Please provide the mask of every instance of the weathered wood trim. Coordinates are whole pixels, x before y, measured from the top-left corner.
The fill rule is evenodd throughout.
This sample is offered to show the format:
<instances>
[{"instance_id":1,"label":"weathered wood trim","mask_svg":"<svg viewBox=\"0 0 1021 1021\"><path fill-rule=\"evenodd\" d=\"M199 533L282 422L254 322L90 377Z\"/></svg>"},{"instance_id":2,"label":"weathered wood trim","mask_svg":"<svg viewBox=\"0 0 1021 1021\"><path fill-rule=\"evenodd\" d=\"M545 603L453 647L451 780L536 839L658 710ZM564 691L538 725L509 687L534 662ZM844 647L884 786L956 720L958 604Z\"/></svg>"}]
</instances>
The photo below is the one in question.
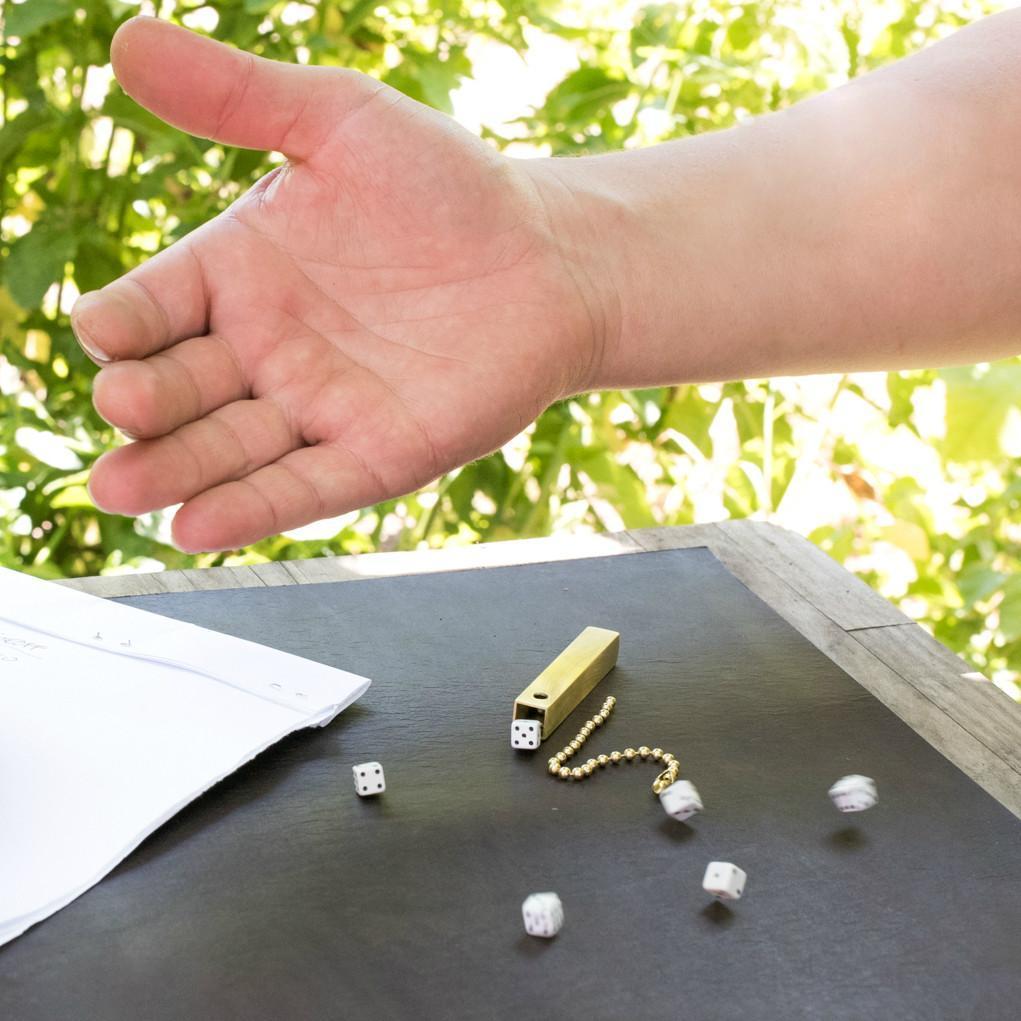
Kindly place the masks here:
<instances>
[{"instance_id":1,"label":"weathered wood trim","mask_svg":"<svg viewBox=\"0 0 1021 1021\"><path fill-rule=\"evenodd\" d=\"M274 562L259 565L102 576L89 578L61 580L57 583L104 597L146 595L199 590L320 583L556 561L635 552L642 549L627 532L557 538L553 537L408 552L377 553Z\"/></svg>"},{"instance_id":2,"label":"weathered wood trim","mask_svg":"<svg viewBox=\"0 0 1021 1021\"><path fill-rule=\"evenodd\" d=\"M822 552L795 534L763 522L721 522L705 543L729 570L803 635L1009 810L1021 819L1021 707L879 596L850 575ZM646 549L670 549L689 545L683 529L650 529L630 533ZM834 567L853 582L834 576Z\"/></svg>"},{"instance_id":3,"label":"weathered wood trim","mask_svg":"<svg viewBox=\"0 0 1021 1021\"><path fill-rule=\"evenodd\" d=\"M968 732L1013 768L1021 783L1021 707L934 638L916 623L891 627L861 629L851 633L853 638L935 705L948 711L952 708L954 717Z\"/></svg>"},{"instance_id":4,"label":"weathered wood trim","mask_svg":"<svg viewBox=\"0 0 1021 1021\"><path fill-rule=\"evenodd\" d=\"M673 528L660 528L596 535L521 540L450 549L329 557L249 566L110 576L60 582L105 597L245 587L319 583L514 565L705 546L744 584L804 636L999 801L1021 818L1021 708L861 581L800 536L764 522L738 521Z\"/></svg>"}]
</instances>

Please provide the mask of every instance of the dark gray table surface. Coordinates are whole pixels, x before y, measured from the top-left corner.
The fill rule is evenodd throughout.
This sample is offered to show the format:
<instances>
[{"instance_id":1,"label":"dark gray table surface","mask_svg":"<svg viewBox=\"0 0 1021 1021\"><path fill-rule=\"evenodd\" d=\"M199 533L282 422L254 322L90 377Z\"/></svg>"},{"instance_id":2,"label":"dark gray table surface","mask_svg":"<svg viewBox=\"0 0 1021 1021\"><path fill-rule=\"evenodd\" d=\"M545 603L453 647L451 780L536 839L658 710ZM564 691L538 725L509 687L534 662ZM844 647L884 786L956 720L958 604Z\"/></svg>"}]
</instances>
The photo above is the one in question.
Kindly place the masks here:
<instances>
[{"instance_id":1,"label":"dark gray table surface","mask_svg":"<svg viewBox=\"0 0 1021 1021\"><path fill-rule=\"evenodd\" d=\"M394 579L132 598L126 602L371 676L375 685L331 726L288 738L182 811L98 886L0 951L0 1018L13 1019L555 1018L560 1019L1015 1019L1021 1003L1021 823L738 583L707 551L698 549ZM620 665L534 756L508 748L513 697L585 626L592 623L622 632ZM549 779L544 761L611 692L619 698L615 716L590 741L585 754L643 744L672 750L703 796L706 811L686 825L667 818L648 789L657 769L647 762L605 771L578 785ZM528 892L557 890L567 918L552 942L524 936L519 905ZM852 771L876 778L881 804L860 816L840 816L826 797L831 782ZM746 895L728 909L700 889L706 863L731 860L748 872ZM384 763L389 790L379 801L355 797L350 766L372 758Z\"/></svg>"}]
</instances>

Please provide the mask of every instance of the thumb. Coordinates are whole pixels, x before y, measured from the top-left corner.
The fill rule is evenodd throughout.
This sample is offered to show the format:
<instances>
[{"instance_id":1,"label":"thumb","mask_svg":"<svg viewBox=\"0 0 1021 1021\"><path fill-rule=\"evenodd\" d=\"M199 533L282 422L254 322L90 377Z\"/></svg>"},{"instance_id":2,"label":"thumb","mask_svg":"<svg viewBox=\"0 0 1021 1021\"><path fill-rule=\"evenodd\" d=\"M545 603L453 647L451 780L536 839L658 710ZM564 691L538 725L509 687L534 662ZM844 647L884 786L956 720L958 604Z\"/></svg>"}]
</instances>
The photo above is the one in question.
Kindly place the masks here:
<instances>
[{"instance_id":1,"label":"thumb","mask_svg":"<svg viewBox=\"0 0 1021 1021\"><path fill-rule=\"evenodd\" d=\"M120 84L131 97L163 120L190 133L230 145L263 150L277 150L295 159L308 159L326 139L333 125L383 87L379 82L353 71L287 64L257 57L151 17L134 17L121 26L114 37L111 48L112 67Z\"/></svg>"}]
</instances>

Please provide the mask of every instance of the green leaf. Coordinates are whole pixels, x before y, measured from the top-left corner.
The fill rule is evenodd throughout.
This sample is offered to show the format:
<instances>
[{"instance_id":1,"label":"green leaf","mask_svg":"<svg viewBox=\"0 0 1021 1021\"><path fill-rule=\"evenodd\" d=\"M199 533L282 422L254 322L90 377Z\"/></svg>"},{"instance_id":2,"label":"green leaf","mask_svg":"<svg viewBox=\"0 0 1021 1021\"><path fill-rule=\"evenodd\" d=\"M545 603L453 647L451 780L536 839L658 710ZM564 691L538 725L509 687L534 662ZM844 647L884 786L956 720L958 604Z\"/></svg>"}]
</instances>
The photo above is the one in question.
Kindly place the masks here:
<instances>
[{"instance_id":1,"label":"green leaf","mask_svg":"<svg viewBox=\"0 0 1021 1021\"><path fill-rule=\"evenodd\" d=\"M757 4L747 4L740 15L729 26L727 32L727 41L733 49L739 52L748 48L760 36L760 31Z\"/></svg>"},{"instance_id":2,"label":"green leaf","mask_svg":"<svg viewBox=\"0 0 1021 1021\"><path fill-rule=\"evenodd\" d=\"M120 248L112 238L98 231L93 231L86 234L79 242L75 256L73 276L80 292L97 290L122 275L126 268L120 258Z\"/></svg>"},{"instance_id":3,"label":"green leaf","mask_svg":"<svg viewBox=\"0 0 1021 1021\"><path fill-rule=\"evenodd\" d=\"M412 47L404 51L404 61L385 76L384 80L410 97L447 113L452 111L450 93L459 86L466 74L470 73L470 65L462 53L454 51L447 60L437 60L431 55Z\"/></svg>"},{"instance_id":4,"label":"green leaf","mask_svg":"<svg viewBox=\"0 0 1021 1021\"><path fill-rule=\"evenodd\" d=\"M425 63L419 68L418 75L425 102L434 108L450 114L453 110L449 94L460 85L463 76L446 62L430 61Z\"/></svg>"},{"instance_id":5,"label":"green leaf","mask_svg":"<svg viewBox=\"0 0 1021 1021\"><path fill-rule=\"evenodd\" d=\"M1015 575L1007 581L1004 587L1004 596L999 608L1000 629L1007 641L1012 642L1021 639L1021 575Z\"/></svg>"},{"instance_id":6,"label":"green leaf","mask_svg":"<svg viewBox=\"0 0 1021 1021\"><path fill-rule=\"evenodd\" d=\"M915 376L892 372L887 376L887 391L890 401L889 423L893 427L900 425L907 425L913 429L912 418L914 410L912 399L915 390L924 382ZM864 395L860 388L856 388L858 393L864 400Z\"/></svg>"},{"instance_id":7,"label":"green leaf","mask_svg":"<svg viewBox=\"0 0 1021 1021\"><path fill-rule=\"evenodd\" d=\"M883 527L880 532L880 537L904 551L914 562L926 562L932 554L927 534L923 528L913 522L900 520Z\"/></svg>"},{"instance_id":8,"label":"green leaf","mask_svg":"<svg viewBox=\"0 0 1021 1021\"><path fill-rule=\"evenodd\" d=\"M40 304L48 288L54 283L62 279L66 263L73 258L76 246L75 238L70 231L40 221L27 234L13 242L4 270L7 287L15 301L25 309L34 309Z\"/></svg>"},{"instance_id":9,"label":"green leaf","mask_svg":"<svg viewBox=\"0 0 1021 1021\"><path fill-rule=\"evenodd\" d=\"M582 450L573 450L570 460L578 470L584 472L596 485L600 495L617 509L624 521L626 527L651 527L657 523L649 507L644 487L631 468L622 464L607 450L593 447Z\"/></svg>"},{"instance_id":10,"label":"green leaf","mask_svg":"<svg viewBox=\"0 0 1021 1021\"><path fill-rule=\"evenodd\" d=\"M378 0L357 0L347 10L343 11L343 29L349 36L353 34L365 19L373 13L378 4Z\"/></svg>"},{"instance_id":11,"label":"green leaf","mask_svg":"<svg viewBox=\"0 0 1021 1021\"><path fill-rule=\"evenodd\" d=\"M612 75L601 67L583 67L570 74L548 94L543 109L544 114L552 121L563 123L571 123L581 126L586 124L617 102L627 97L632 89L627 79Z\"/></svg>"},{"instance_id":12,"label":"green leaf","mask_svg":"<svg viewBox=\"0 0 1021 1021\"><path fill-rule=\"evenodd\" d=\"M674 398L669 404L661 421L662 431L672 429L686 437L708 458L712 453L712 442L709 431L718 408L700 396L696 387L691 384L679 387Z\"/></svg>"},{"instance_id":13,"label":"green leaf","mask_svg":"<svg viewBox=\"0 0 1021 1021\"><path fill-rule=\"evenodd\" d=\"M913 581L909 583L907 591L910 595L915 596L921 595L930 600L945 598L944 586L939 579L931 576L921 575Z\"/></svg>"},{"instance_id":14,"label":"green leaf","mask_svg":"<svg viewBox=\"0 0 1021 1021\"><path fill-rule=\"evenodd\" d=\"M979 563L967 567L960 572L957 577L957 587L962 597L969 606L989 598L1000 588L1006 578L1003 573L991 569L984 564Z\"/></svg>"},{"instance_id":15,"label":"green leaf","mask_svg":"<svg viewBox=\"0 0 1021 1021\"><path fill-rule=\"evenodd\" d=\"M983 367L958 368L943 370L939 374L946 384L947 400L947 433L940 447L947 458L961 463L1003 456L1001 437L1009 409L1021 402L1021 363L1010 361L995 364L987 369Z\"/></svg>"},{"instance_id":16,"label":"green leaf","mask_svg":"<svg viewBox=\"0 0 1021 1021\"><path fill-rule=\"evenodd\" d=\"M150 138L166 134L181 135L178 131L143 108L119 89L113 89L108 95L103 105L102 113L112 118L118 126L127 128L143 138Z\"/></svg>"},{"instance_id":17,"label":"green leaf","mask_svg":"<svg viewBox=\"0 0 1021 1021\"><path fill-rule=\"evenodd\" d=\"M23 40L27 39L42 28L71 16L74 12L75 7L72 0L24 0L19 5L12 5L9 1L6 7L5 30L6 36L15 36Z\"/></svg>"},{"instance_id":18,"label":"green leaf","mask_svg":"<svg viewBox=\"0 0 1021 1021\"><path fill-rule=\"evenodd\" d=\"M738 517L746 517L755 512L759 507L758 493L752 481L738 463L728 469L726 478L727 484L725 494L724 503L731 516Z\"/></svg>"},{"instance_id":19,"label":"green leaf","mask_svg":"<svg viewBox=\"0 0 1021 1021\"><path fill-rule=\"evenodd\" d=\"M845 17L840 30L848 55L848 77L852 78L857 75L860 63L859 52L861 37L857 24L853 24L849 17Z\"/></svg>"},{"instance_id":20,"label":"green leaf","mask_svg":"<svg viewBox=\"0 0 1021 1021\"><path fill-rule=\"evenodd\" d=\"M73 485L61 489L50 501L50 506L56 509L61 508L87 508L95 510L95 506L90 497L87 488L83 485Z\"/></svg>"},{"instance_id":21,"label":"green leaf","mask_svg":"<svg viewBox=\"0 0 1021 1021\"><path fill-rule=\"evenodd\" d=\"M632 64L637 66L643 60L639 51L648 48L676 47L678 34L685 23L675 3L674 4L651 5L643 9L631 30L629 41Z\"/></svg>"},{"instance_id":22,"label":"green leaf","mask_svg":"<svg viewBox=\"0 0 1021 1021\"><path fill-rule=\"evenodd\" d=\"M797 466L797 460L794 456L786 459L774 458L774 470L771 485L770 496L773 508L779 507L794 477Z\"/></svg>"},{"instance_id":23,"label":"green leaf","mask_svg":"<svg viewBox=\"0 0 1021 1021\"><path fill-rule=\"evenodd\" d=\"M396 89L410 98L422 103L426 102L424 91L420 79L415 75L410 73L403 63L386 73L382 80L391 87Z\"/></svg>"},{"instance_id":24,"label":"green leaf","mask_svg":"<svg viewBox=\"0 0 1021 1021\"><path fill-rule=\"evenodd\" d=\"M18 151L34 132L53 119L53 110L42 101L31 104L18 116L8 121L0 131L0 164L6 164Z\"/></svg>"}]
</instances>

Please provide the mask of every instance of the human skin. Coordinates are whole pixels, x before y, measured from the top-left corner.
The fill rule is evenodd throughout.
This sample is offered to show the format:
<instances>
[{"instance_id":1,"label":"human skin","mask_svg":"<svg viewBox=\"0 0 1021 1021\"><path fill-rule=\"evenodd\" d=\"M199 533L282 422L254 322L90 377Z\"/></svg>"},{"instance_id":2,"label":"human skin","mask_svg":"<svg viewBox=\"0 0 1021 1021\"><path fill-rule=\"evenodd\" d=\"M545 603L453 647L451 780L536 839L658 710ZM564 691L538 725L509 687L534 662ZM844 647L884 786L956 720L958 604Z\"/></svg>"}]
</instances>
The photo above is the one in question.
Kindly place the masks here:
<instances>
[{"instance_id":1,"label":"human skin","mask_svg":"<svg viewBox=\"0 0 1021 1021\"><path fill-rule=\"evenodd\" d=\"M216 218L117 281L79 298L71 317L78 340L100 366L93 397L100 414L135 440L100 457L89 481L94 502L111 513L138 514L179 503L173 539L185 551L227 549L407 492L505 443L554 400L587 390L773 375L968 363L1021 351L1021 10L985 19L926 51L785 111L724 131L630 152L588 158L515 160L502 156L450 119L357 72L264 61L151 18L127 21L113 41L112 64L123 89L155 114L186 131L233 145L282 151L288 160Z\"/></svg>"}]
</instances>

